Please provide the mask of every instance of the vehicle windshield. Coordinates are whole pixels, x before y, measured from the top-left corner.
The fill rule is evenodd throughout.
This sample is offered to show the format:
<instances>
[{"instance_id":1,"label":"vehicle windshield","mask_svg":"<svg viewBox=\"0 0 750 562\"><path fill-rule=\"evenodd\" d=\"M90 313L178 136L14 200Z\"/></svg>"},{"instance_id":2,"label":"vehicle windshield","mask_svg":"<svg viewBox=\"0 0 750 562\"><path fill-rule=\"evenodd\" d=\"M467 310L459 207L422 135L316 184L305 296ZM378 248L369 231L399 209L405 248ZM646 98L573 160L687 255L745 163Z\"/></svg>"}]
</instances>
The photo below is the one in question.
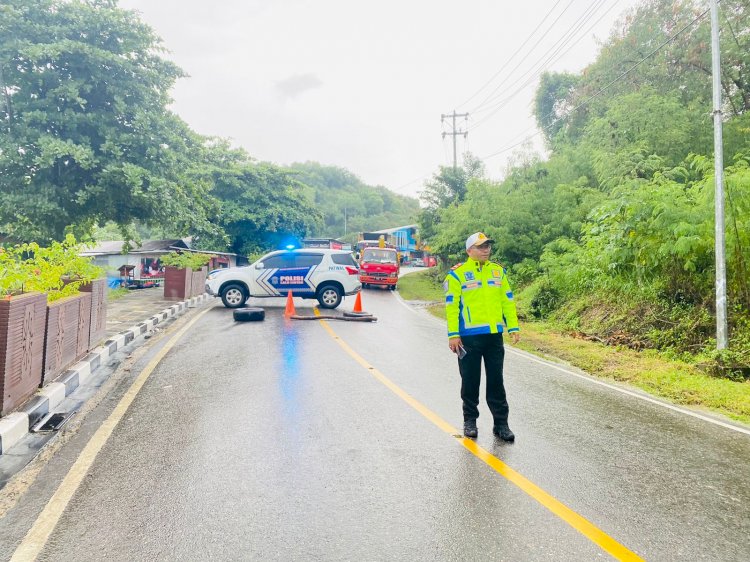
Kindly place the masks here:
<instances>
[{"instance_id":1,"label":"vehicle windshield","mask_svg":"<svg viewBox=\"0 0 750 562\"><path fill-rule=\"evenodd\" d=\"M397 264L396 252L380 249L365 249L362 258L363 261L374 263L384 263Z\"/></svg>"}]
</instances>

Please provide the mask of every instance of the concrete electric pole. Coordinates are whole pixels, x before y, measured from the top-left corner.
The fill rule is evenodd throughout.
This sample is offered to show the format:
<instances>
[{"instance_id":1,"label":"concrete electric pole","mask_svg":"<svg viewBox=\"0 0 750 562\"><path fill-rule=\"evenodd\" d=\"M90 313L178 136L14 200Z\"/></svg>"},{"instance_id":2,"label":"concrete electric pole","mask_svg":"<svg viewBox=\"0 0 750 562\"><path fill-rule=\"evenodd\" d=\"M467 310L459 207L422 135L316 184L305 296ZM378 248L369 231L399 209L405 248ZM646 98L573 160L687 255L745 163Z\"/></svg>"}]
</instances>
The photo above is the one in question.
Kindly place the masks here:
<instances>
[{"instance_id":1,"label":"concrete electric pole","mask_svg":"<svg viewBox=\"0 0 750 562\"><path fill-rule=\"evenodd\" d=\"M721 77L718 9L717 0L710 0L712 51L713 105L714 137L715 182L715 250L716 272L716 330L717 350L726 349L728 345L728 332L726 290L725 235L724 228L723 152L722 116L721 103Z\"/></svg>"},{"instance_id":2,"label":"concrete electric pole","mask_svg":"<svg viewBox=\"0 0 750 562\"><path fill-rule=\"evenodd\" d=\"M456 126L456 117L464 117L467 121L469 113L457 114L455 111L451 114L441 114L441 123L443 123L446 118L452 118L452 132L443 132L441 137L445 138L448 134L453 137L453 168L456 169L457 165L456 140L456 136L461 135L466 139L468 134L467 130L457 131Z\"/></svg>"}]
</instances>

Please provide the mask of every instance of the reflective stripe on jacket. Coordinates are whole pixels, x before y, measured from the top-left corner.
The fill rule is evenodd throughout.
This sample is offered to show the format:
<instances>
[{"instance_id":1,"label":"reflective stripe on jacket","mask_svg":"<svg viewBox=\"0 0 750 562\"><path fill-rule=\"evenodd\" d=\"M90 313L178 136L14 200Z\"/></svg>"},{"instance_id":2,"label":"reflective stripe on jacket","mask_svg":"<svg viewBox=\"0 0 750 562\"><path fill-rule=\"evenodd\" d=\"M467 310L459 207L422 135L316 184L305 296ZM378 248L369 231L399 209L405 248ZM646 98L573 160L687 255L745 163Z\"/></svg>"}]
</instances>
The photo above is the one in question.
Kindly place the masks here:
<instances>
[{"instance_id":1,"label":"reflective stripe on jacket","mask_svg":"<svg viewBox=\"0 0 750 562\"><path fill-rule=\"evenodd\" d=\"M482 267L477 261L470 258L465 262L449 272L444 283L446 310L449 337L495 333L503 333L503 323L509 333L519 331L516 309L512 291L504 268L499 264L487 261Z\"/></svg>"}]
</instances>

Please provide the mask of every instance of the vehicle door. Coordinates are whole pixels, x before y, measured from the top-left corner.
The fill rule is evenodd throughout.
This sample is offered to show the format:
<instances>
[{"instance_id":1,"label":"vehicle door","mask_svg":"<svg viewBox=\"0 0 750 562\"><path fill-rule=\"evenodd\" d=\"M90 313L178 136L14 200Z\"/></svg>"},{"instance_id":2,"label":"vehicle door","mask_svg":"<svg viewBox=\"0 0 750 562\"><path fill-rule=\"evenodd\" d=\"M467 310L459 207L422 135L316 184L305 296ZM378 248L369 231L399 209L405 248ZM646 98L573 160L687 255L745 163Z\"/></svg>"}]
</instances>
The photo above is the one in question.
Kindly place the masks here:
<instances>
[{"instance_id":1,"label":"vehicle door","mask_svg":"<svg viewBox=\"0 0 750 562\"><path fill-rule=\"evenodd\" d=\"M284 296L291 290L294 296L309 296L315 294L315 286L310 279L314 271L323 258L321 254L288 252L275 255L263 260L263 266L262 270L255 280L259 294L270 296Z\"/></svg>"},{"instance_id":2,"label":"vehicle door","mask_svg":"<svg viewBox=\"0 0 750 562\"><path fill-rule=\"evenodd\" d=\"M260 262L255 264L250 288L252 296L280 296L280 292L272 285L271 278L277 278L277 271L287 269L294 264L294 258L292 253L280 253L264 257Z\"/></svg>"}]
</instances>

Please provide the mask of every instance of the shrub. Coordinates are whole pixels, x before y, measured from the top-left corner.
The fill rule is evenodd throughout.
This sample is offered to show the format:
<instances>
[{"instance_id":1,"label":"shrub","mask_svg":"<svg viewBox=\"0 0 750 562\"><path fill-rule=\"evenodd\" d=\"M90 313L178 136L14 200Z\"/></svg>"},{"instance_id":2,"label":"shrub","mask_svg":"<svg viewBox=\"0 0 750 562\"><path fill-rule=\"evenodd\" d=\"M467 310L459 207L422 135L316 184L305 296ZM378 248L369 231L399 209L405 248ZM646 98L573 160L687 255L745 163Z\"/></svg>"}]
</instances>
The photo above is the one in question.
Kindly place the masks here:
<instances>
[{"instance_id":1,"label":"shrub","mask_svg":"<svg viewBox=\"0 0 750 562\"><path fill-rule=\"evenodd\" d=\"M76 294L81 286L100 277L103 273L101 269L93 265L90 258L80 256L83 245L76 242L75 236L68 234L63 242L53 242L49 247L42 247L35 243L28 243L0 249L0 294L7 297L17 294L33 291L47 293L48 302Z\"/></svg>"},{"instance_id":2,"label":"shrub","mask_svg":"<svg viewBox=\"0 0 750 562\"><path fill-rule=\"evenodd\" d=\"M208 264L212 257L208 254L189 252L172 252L161 258L161 262L165 265L175 267L179 269L185 269L190 268L194 270L197 270Z\"/></svg>"},{"instance_id":3,"label":"shrub","mask_svg":"<svg viewBox=\"0 0 750 562\"><path fill-rule=\"evenodd\" d=\"M24 292L24 287L31 279L34 273L29 267L27 261L22 259L18 250L18 246L6 248L0 246L0 295L6 297Z\"/></svg>"},{"instance_id":4,"label":"shrub","mask_svg":"<svg viewBox=\"0 0 750 562\"><path fill-rule=\"evenodd\" d=\"M510 280L514 288L528 285L530 283L540 274L540 268L538 264L534 259L526 258L519 263L518 263L511 266Z\"/></svg>"},{"instance_id":5,"label":"shrub","mask_svg":"<svg viewBox=\"0 0 750 562\"><path fill-rule=\"evenodd\" d=\"M559 307L561 303L561 294L547 279L543 279L531 287L531 295L529 301L529 311L534 318L541 319L546 317L553 311Z\"/></svg>"}]
</instances>

